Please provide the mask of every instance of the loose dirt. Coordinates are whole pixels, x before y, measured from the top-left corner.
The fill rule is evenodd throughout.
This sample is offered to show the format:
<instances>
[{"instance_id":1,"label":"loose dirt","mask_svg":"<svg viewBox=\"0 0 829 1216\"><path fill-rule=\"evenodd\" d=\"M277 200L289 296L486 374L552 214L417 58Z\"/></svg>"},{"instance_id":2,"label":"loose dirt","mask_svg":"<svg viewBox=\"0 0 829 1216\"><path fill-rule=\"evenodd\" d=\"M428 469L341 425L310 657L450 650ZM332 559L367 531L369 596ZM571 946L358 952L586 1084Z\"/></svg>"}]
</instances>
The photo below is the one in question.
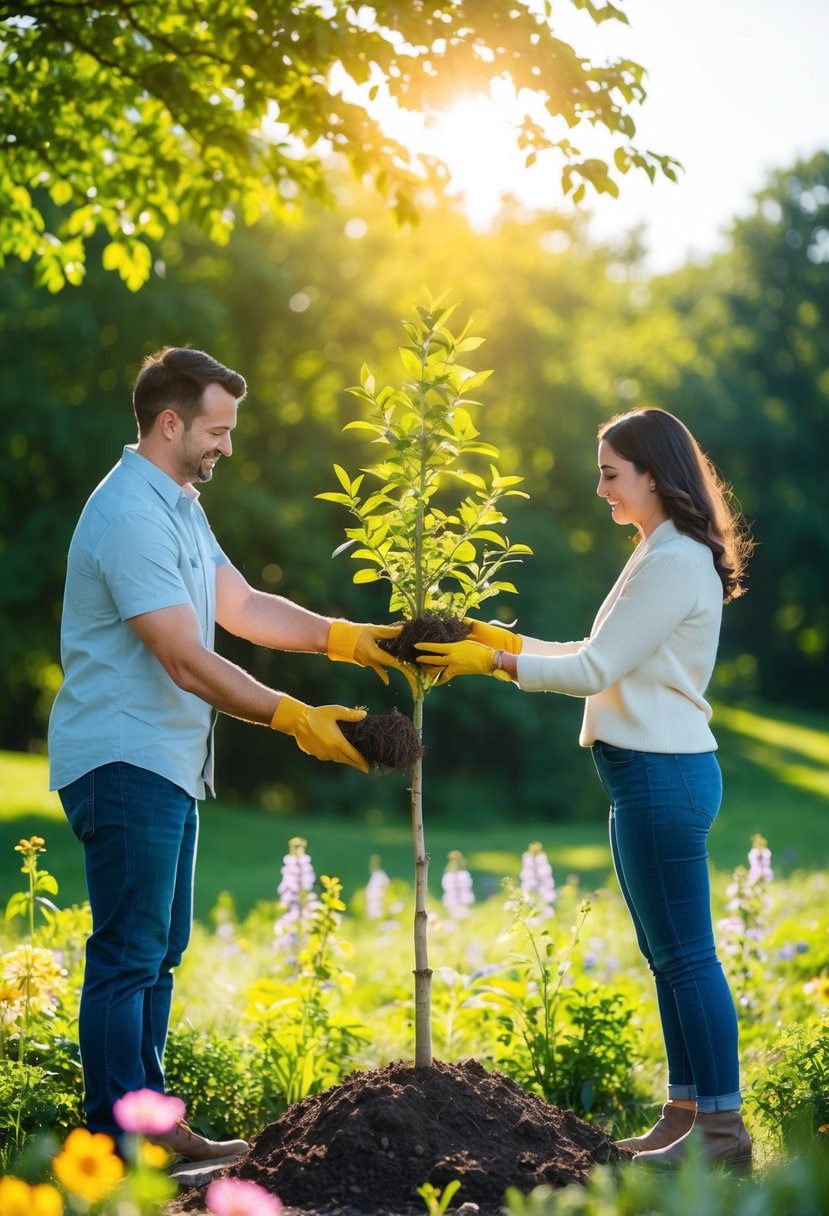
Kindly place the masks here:
<instances>
[{"instance_id":1,"label":"loose dirt","mask_svg":"<svg viewBox=\"0 0 829 1216\"><path fill-rule=\"evenodd\" d=\"M596 1163L628 1161L631 1154L616 1148L601 1129L528 1093L500 1072L489 1072L472 1059L418 1070L400 1061L372 1071L350 1074L341 1084L299 1103L255 1137L247 1154L227 1169L227 1174L254 1181L281 1199L288 1215L407 1216L425 1211L416 1189L427 1181L442 1189L455 1178L462 1183L451 1204L454 1209L465 1203L477 1203L481 1216L496 1216L509 1186L526 1193L544 1183L556 1189L572 1182L583 1183ZM202 1211L203 1193L193 1190L178 1197L169 1208L170 1213Z\"/></svg>"}]
</instances>

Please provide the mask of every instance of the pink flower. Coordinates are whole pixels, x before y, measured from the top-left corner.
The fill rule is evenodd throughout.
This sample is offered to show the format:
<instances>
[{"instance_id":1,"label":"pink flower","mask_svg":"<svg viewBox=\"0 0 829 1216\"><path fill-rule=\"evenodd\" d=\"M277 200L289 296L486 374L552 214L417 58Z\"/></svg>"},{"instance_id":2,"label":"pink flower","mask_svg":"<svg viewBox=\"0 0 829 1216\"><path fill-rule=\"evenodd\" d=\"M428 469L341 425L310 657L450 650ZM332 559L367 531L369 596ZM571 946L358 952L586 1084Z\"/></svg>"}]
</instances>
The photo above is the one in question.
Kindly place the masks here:
<instances>
[{"instance_id":1,"label":"pink flower","mask_svg":"<svg viewBox=\"0 0 829 1216\"><path fill-rule=\"evenodd\" d=\"M232 1177L218 1178L210 1184L206 1193L206 1207L217 1216L277 1216L282 1210L282 1205L279 1199L255 1183Z\"/></svg>"},{"instance_id":2,"label":"pink flower","mask_svg":"<svg viewBox=\"0 0 829 1216\"><path fill-rule=\"evenodd\" d=\"M137 1091L129 1092L115 1102L113 1106L113 1114L120 1127L126 1132L137 1133L153 1136L160 1136L172 1130L179 1121L183 1120L185 1113L185 1106L181 1099L144 1088Z\"/></svg>"}]
</instances>

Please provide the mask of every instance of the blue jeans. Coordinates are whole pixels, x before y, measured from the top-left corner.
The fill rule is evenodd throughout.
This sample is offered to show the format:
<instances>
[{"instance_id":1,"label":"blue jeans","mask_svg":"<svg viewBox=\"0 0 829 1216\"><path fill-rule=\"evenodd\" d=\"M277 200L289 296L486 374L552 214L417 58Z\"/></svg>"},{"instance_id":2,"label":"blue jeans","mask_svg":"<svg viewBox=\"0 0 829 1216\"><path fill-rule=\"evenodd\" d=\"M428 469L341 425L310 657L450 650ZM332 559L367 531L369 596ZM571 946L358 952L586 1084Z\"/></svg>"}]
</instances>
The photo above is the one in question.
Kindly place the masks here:
<instances>
[{"instance_id":1,"label":"blue jeans","mask_svg":"<svg viewBox=\"0 0 829 1216\"><path fill-rule=\"evenodd\" d=\"M119 1134L112 1112L113 1102L126 1092L146 1088L164 1092L163 1060L173 988L172 969L179 963L191 932L193 879L198 829L196 801L167 779L130 764L115 762L96 768L58 792L73 832L82 841L93 928L86 947L86 966L80 1006L79 1031L85 1090L84 1104L89 1130Z\"/></svg>"},{"instance_id":2,"label":"blue jeans","mask_svg":"<svg viewBox=\"0 0 829 1216\"><path fill-rule=\"evenodd\" d=\"M707 835L720 807L723 781L715 754L659 754L619 749L598 741L591 749L599 777L610 800L610 842L615 871L636 931L638 944L653 973L668 1063L668 1098L696 1100L698 1110L706 1112L740 1109L737 1019L733 1000L715 949L710 903Z\"/></svg>"}]
</instances>

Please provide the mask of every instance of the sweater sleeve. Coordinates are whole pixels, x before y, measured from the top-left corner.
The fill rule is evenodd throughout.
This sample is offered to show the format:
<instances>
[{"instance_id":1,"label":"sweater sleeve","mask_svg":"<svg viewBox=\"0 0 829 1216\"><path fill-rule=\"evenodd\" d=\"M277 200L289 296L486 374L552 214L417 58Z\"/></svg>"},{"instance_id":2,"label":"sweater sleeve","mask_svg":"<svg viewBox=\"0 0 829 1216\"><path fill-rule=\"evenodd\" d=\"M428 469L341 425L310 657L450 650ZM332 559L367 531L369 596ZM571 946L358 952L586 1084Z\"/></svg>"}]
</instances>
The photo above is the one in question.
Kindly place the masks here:
<instances>
[{"instance_id":1,"label":"sweater sleeve","mask_svg":"<svg viewBox=\"0 0 829 1216\"><path fill-rule=\"evenodd\" d=\"M542 640L523 635L521 653L525 655L544 655L555 656L575 654L583 647L588 639L584 639L577 641L559 642Z\"/></svg>"},{"instance_id":2,"label":"sweater sleeve","mask_svg":"<svg viewBox=\"0 0 829 1216\"><path fill-rule=\"evenodd\" d=\"M553 691L575 696L591 696L611 686L640 665L657 650L693 609L697 595L696 571L683 560L681 551L659 549L647 556L626 581L618 597L595 631L575 653L558 655L520 654L517 661L517 680L522 689L529 691Z\"/></svg>"}]
</instances>

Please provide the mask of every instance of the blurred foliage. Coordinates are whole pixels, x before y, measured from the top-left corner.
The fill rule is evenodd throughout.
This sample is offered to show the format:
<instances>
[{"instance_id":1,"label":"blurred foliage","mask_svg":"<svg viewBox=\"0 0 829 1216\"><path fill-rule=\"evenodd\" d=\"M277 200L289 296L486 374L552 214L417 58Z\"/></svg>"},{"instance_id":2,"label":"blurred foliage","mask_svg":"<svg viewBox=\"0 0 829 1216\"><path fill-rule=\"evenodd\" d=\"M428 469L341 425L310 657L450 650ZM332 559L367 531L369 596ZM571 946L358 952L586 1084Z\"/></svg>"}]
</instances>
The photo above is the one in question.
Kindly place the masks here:
<instances>
[{"instance_id":1,"label":"blurred foliage","mask_svg":"<svg viewBox=\"0 0 829 1216\"><path fill-rule=\"evenodd\" d=\"M339 153L358 177L367 177L403 220L414 220L423 186L441 184L444 167L393 139L378 120L377 102L435 117L466 95L487 91L495 78L512 86L524 120L515 123L515 140L530 165L540 153L555 158L562 190L578 203L588 189L617 195L619 176L632 170L675 178L676 161L631 144L636 129L630 110L645 98L643 67L624 58L596 64L555 35L551 4L531 5L525 0L492 0L485 5L377 0L369 7L346 0L293 4L280 0L226 0L207 9L198 0L106 0L93 6L65 0L38 0L38 4L0 8L0 253L35 261L37 280L52 293L84 279L87 244L97 231L108 235L101 262L135 291L151 276L153 244L181 223L192 224L223 245L237 221L290 217L307 198L330 198L323 149ZM582 154L568 136L583 126L609 134L610 162ZM611 3L571 0L596 23L628 20L623 11Z\"/></svg>"},{"instance_id":2,"label":"blurred foliage","mask_svg":"<svg viewBox=\"0 0 829 1216\"><path fill-rule=\"evenodd\" d=\"M24 750L43 736L50 699L59 681L58 629L66 549L82 503L134 435L128 389L142 355L163 345L193 343L243 372L251 387L234 436L235 455L202 497L219 541L251 582L323 612L365 620L386 620L387 598L381 585L354 586L348 562L330 562L343 522L313 495L330 486L332 462L355 468L372 462L372 448L358 433L340 431L354 411L345 391L367 360L382 381L396 376L401 326L425 283L434 293L449 289L486 340L485 361L496 372L479 393L481 437L499 447L504 472L524 474L529 501L515 500L510 527L534 549L515 575L520 597L490 601L491 612L531 635L566 639L583 636L630 548L595 495L595 426L616 411L649 402L675 411L687 422L735 488L758 538L749 595L726 608L716 691L721 700L757 693L773 703L821 707L827 680L829 509L825 457L829 428L829 154L773 175L752 216L734 223L729 250L707 264L648 280L635 238L616 249L590 247L577 221L507 212L491 235L470 233L463 217L444 207L429 209L416 233L398 229L378 197L341 183L338 211L308 208L292 227L238 230L225 250L184 229L164 238L151 280L137 297L114 277L92 267L82 290L51 297L34 286L31 268L9 264L0 282L3 448L0 458L0 666L5 694L0 710L2 746ZM574 756L582 703L573 698L525 695L491 681L460 681L434 697L426 739L430 806L463 822L496 812L556 817L599 813L602 805L588 756ZM311 762L266 732L223 718L219 731L219 780L224 799L256 794L271 809L404 805L400 780L340 772ZM394 674L389 691L371 674L311 656L274 654L222 636L218 647L261 679L309 701L408 706L408 689Z\"/></svg>"}]
</instances>

